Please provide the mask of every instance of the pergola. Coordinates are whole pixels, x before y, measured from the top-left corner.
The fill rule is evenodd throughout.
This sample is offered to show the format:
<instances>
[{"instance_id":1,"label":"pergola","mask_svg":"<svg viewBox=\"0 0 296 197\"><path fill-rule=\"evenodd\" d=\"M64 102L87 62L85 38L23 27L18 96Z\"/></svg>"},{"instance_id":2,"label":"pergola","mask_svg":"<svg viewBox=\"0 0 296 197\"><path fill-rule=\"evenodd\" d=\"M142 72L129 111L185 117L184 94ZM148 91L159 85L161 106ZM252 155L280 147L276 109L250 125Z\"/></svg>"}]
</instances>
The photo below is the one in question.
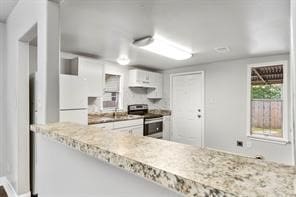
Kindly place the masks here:
<instances>
[{"instance_id":1,"label":"pergola","mask_svg":"<svg viewBox=\"0 0 296 197\"><path fill-rule=\"evenodd\" d=\"M257 67L252 68L251 79L252 86L253 85L261 85L278 84L282 84L283 82L283 65L272 65L274 66L259 67L255 68Z\"/></svg>"}]
</instances>

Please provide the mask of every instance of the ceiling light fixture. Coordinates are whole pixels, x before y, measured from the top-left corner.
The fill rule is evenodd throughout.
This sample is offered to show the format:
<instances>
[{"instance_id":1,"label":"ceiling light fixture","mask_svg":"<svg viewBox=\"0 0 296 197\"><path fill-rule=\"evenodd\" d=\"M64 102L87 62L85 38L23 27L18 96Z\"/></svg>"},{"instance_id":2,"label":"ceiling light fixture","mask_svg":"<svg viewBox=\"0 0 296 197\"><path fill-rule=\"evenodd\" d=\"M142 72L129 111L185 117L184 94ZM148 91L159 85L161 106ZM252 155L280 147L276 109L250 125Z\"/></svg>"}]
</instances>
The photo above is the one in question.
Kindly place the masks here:
<instances>
[{"instance_id":1,"label":"ceiling light fixture","mask_svg":"<svg viewBox=\"0 0 296 197\"><path fill-rule=\"evenodd\" d=\"M133 44L141 48L154 53L173 59L178 60L184 60L188 59L192 57L192 53L187 49L186 49L182 46L178 46L178 45L158 36L150 37L152 36L148 36L143 38L135 40Z\"/></svg>"},{"instance_id":2,"label":"ceiling light fixture","mask_svg":"<svg viewBox=\"0 0 296 197\"><path fill-rule=\"evenodd\" d=\"M230 48L228 47L217 47L213 49L218 53L226 53L230 52Z\"/></svg>"},{"instance_id":3,"label":"ceiling light fixture","mask_svg":"<svg viewBox=\"0 0 296 197\"><path fill-rule=\"evenodd\" d=\"M121 56L117 59L117 63L121 65L125 65L124 66L129 64L130 63L130 59L126 56Z\"/></svg>"}]
</instances>

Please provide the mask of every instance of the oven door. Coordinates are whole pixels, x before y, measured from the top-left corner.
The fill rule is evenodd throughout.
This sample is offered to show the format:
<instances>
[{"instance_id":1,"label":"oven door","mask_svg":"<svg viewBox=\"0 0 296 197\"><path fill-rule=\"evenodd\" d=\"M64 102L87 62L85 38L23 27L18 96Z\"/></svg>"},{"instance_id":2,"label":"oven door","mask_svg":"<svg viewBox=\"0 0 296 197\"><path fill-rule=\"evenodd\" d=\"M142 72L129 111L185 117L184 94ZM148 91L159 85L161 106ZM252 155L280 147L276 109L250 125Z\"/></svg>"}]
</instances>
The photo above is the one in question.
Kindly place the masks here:
<instances>
[{"instance_id":1,"label":"oven door","mask_svg":"<svg viewBox=\"0 0 296 197\"><path fill-rule=\"evenodd\" d=\"M157 118L145 119L144 128L144 136L149 136L158 138L162 138L163 126L163 118L161 117L162 118Z\"/></svg>"}]
</instances>

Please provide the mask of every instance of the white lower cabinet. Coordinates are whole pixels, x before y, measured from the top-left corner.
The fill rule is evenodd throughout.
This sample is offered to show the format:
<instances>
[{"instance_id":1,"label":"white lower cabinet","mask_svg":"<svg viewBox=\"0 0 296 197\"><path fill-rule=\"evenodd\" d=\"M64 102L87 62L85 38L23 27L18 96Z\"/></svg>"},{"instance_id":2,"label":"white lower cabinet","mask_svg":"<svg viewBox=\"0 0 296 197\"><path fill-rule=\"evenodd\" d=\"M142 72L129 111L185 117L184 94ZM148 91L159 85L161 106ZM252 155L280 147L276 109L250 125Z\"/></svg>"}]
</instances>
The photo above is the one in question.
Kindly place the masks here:
<instances>
[{"instance_id":1,"label":"white lower cabinet","mask_svg":"<svg viewBox=\"0 0 296 197\"><path fill-rule=\"evenodd\" d=\"M170 140L170 129L171 131L170 126L170 124L171 120L170 122L171 117L169 116L163 116L163 139L166 140Z\"/></svg>"},{"instance_id":2,"label":"white lower cabinet","mask_svg":"<svg viewBox=\"0 0 296 197\"><path fill-rule=\"evenodd\" d=\"M113 122L108 122L110 123L104 123L92 125L98 128L107 129L112 130L113 128Z\"/></svg>"},{"instance_id":3,"label":"white lower cabinet","mask_svg":"<svg viewBox=\"0 0 296 197\"><path fill-rule=\"evenodd\" d=\"M143 129L143 123L142 125L136 126L135 125L132 129L132 134L140 136L143 136L143 131L144 127Z\"/></svg>"},{"instance_id":4,"label":"white lower cabinet","mask_svg":"<svg viewBox=\"0 0 296 197\"><path fill-rule=\"evenodd\" d=\"M114 122L114 126L113 129L114 131L118 131L128 133L135 135L143 136L143 119L136 119L138 120L122 121Z\"/></svg>"},{"instance_id":5,"label":"white lower cabinet","mask_svg":"<svg viewBox=\"0 0 296 197\"><path fill-rule=\"evenodd\" d=\"M117 121L116 122L104 123L92 125L93 126L104 129L119 132L123 132L132 134L136 135L143 136L143 119L137 119L135 120Z\"/></svg>"}]
</instances>

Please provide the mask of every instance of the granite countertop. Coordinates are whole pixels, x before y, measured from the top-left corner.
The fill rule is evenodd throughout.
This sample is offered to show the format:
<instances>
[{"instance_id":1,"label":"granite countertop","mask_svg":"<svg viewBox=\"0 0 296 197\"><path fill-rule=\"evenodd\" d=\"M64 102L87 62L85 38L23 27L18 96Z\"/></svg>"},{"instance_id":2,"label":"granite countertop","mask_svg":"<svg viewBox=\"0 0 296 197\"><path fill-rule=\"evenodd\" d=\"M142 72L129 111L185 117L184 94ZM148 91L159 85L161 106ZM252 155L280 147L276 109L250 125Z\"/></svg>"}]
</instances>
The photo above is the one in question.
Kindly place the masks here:
<instances>
[{"instance_id":1,"label":"granite countertop","mask_svg":"<svg viewBox=\"0 0 296 197\"><path fill-rule=\"evenodd\" d=\"M276 197L289 196L296 196L295 182L296 172L296 167L288 166L225 153L206 149L197 148L193 146L162 140L147 137L135 136L126 133L106 131L98 128L69 123L54 123L46 125L32 125L31 130L46 136L51 139L89 155L102 160L159 184L163 186L188 196L272 196Z\"/></svg>"},{"instance_id":2,"label":"granite countertop","mask_svg":"<svg viewBox=\"0 0 296 197\"><path fill-rule=\"evenodd\" d=\"M105 123L112 122L130 120L136 119L140 119L144 118L143 116L135 115L128 115L127 112L116 112L116 116L112 116L114 112L107 112L105 113L89 113L88 116L88 125ZM148 113L159 114L165 116L169 116L171 115L171 111L169 110L153 109L148 111L150 112Z\"/></svg>"},{"instance_id":3,"label":"granite countertop","mask_svg":"<svg viewBox=\"0 0 296 197\"><path fill-rule=\"evenodd\" d=\"M88 125L97 124L112 122L121 121L132 120L137 119L141 119L145 118L143 116L135 115L118 115L114 117L109 115L103 116L105 115L97 114L89 114L88 117Z\"/></svg>"}]
</instances>

